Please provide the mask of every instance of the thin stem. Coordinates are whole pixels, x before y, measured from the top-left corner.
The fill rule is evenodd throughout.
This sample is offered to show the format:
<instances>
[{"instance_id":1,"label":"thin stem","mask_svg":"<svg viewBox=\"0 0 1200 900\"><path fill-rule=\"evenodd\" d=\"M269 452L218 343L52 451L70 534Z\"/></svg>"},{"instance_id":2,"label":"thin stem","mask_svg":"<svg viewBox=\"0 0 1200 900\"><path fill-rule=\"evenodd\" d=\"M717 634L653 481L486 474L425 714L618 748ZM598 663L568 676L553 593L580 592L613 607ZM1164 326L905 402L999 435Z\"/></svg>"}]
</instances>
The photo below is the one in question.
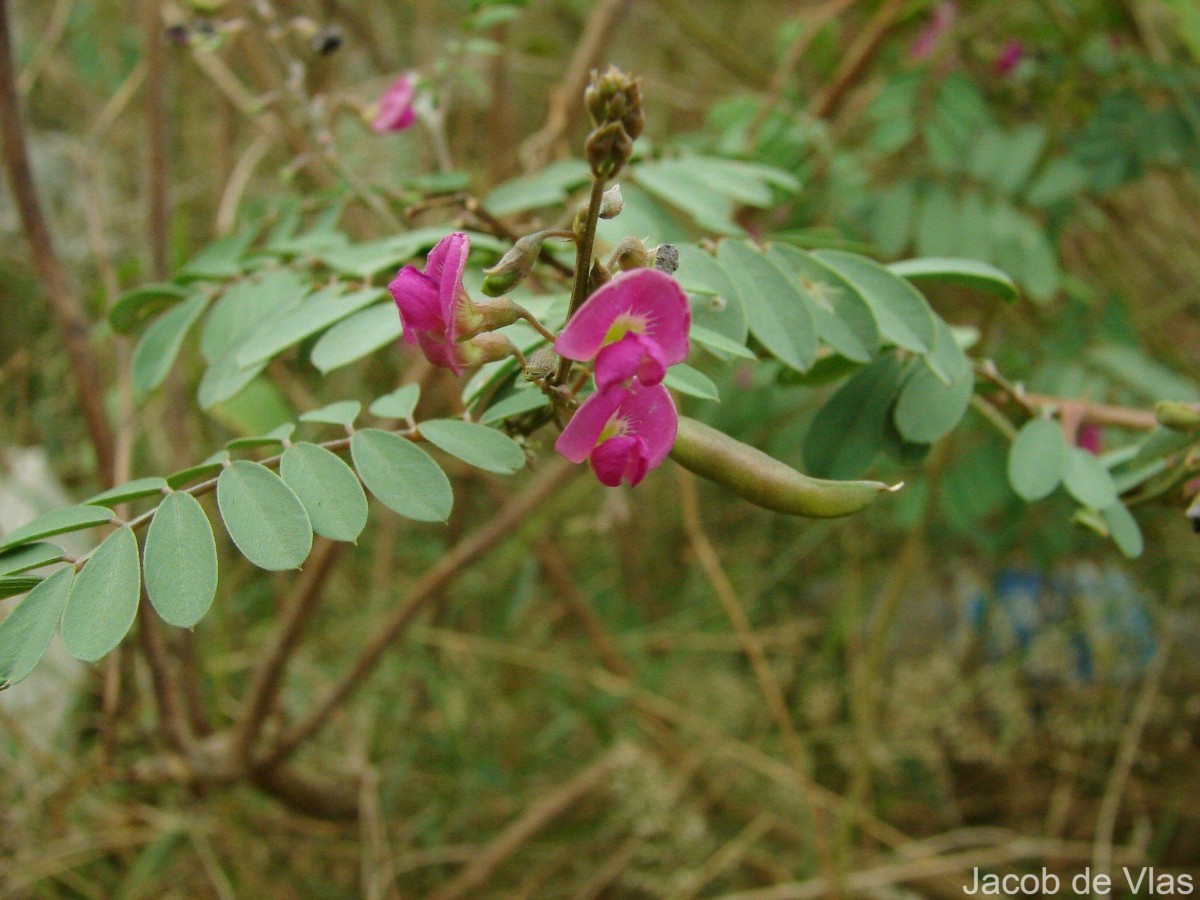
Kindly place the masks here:
<instances>
[{"instance_id":1,"label":"thin stem","mask_svg":"<svg viewBox=\"0 0 1200 900\"><path fill-rule=\"evenodd\" d=\"M466 565L515 533L518 524L554 494L576 468L557 458L545 467L539 477L520 494L503 506L488 524L473 532L447 552L414 586L406 599L380 627L349 670L302 722L283 735L267 756L253 765L256 772L268 771L278 766L292 755L298 747L322 729L346 700L374 670L386 651L405 630L428 601L457 576Z\"/></svg>"},{"instance_id":2,"label":"thin stem","mask_svg":"<svg viewBox=\"0 0 1200 900\"><path fill-rule=\"evenodd\" d=\"M115 444L110 423L103 404L103 382L89 339L89 324L81 306L70 290L67 273L57 253L39 200L27 151L15 81L14 60L7 0L0 0L0 140L10 188L17 205L24 233L30 248L43 291L70 360L77 396L96 456L101 479L107 485L112 484L115 460Z\"/></svg>"},{"instance_id":3,"label":"thin stem","mask_svg":"<svg viewBox=\"0 0 1200 900\"><path fill-rule=\"evenodd\" d=\"M263 725L276 703L286 666L298 647L304 629L315 609L323 588L343 545L327 539L320 539L304 570L304 576L283 616L275 633L259 657L234 733L230 754L231 765L237 765L248 762Z\"/></svg>"},{"instance_id":4,"label":"thin stem","mask_svg":"<svg viewBox=\"0 0 1200 900\"><path fill-rule=\"evenodd\" d=\"M771 668L759 639L752 627L740 600L721 563L718 554L703 529L694 475L680 469L683 526L692 550L722 606L749 661L769 713L774 720L794 767L808 777L811 773L812 761L796 730L782 689ZM835 887L830 896L839 896L837 868L828 839L825 817L813 792L805 790L804 797L816 841L816 850L822 868Z\"/></svg>"},{"instance_id":5,"label":"thin stem","mask_svg":"<svg viewBox=\"0 0 1200 900\"><path fill-rule=\"evenodd\" d=\"M167 157L167 124L165 90L165 64L159 0L141 0L139 7L143 52L147 67L144 103L149 153L146 180L149 197L147 225L154 277L164 281L168 273L168 244L170 211Z\"/></svg>"},{"instance_id":6,"label":"thin stem","mask_svg":"<svg viewBox=\"0 0 1200 900\"><path fill-rule=\"evenodd\" d=\"M518 317L530 324L543 337L552 344L557 340L557 335L548 329L531 313L523 307L515 305Z\"/></svg>"},{"instance_id":7,"label":"thin stem","mask_svg":"<svg viewBox=\"0 0 1200 900\"><path fill-rule=\"evenodd\" d=\"M594 177L583 230L579 237L575 265L572 293L566 321L573 317L589 294L591 262L593 253L595 235L606 182L604 178ZM559 385L567 380L571 366L571 361L563 358L559 364L555 380Z\"/></svg>"},{"instance_id":8,"label":"thin stem","mask_svg":"<svg viewBox=\"0 0 1200 900\"><path fill-rule=\"evenodd\" d=\"M194 743L177 689L176 683L168 666L166 649L143 584L138 613L138 637L150 668L158 712L159 725L164 739L171 748L187 756Z\"/></svg>"}]
</instances>

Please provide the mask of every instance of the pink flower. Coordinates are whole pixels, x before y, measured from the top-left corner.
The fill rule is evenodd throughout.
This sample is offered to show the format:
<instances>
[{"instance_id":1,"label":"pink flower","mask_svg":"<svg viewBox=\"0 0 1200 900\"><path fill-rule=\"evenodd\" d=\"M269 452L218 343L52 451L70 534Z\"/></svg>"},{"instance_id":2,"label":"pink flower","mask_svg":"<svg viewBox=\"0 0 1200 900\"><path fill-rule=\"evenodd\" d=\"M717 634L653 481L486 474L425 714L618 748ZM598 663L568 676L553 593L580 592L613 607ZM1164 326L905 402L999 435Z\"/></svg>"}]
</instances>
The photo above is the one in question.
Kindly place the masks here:
<instances>
[{"instance_id":1,"label":"pink flower","mask_svg":"<svg viewBox=\"0 0 1200 900\"><path fill-rule=\"evenodd\" d=\"M952 26L957 16L957 4L951 0L945 0L945 2L939 3L911 46L909 54L912 59L925 59L933 54L942 37Z\"/></svg>"},{"instance_id":2,"label":"pink flower","mask_svg":"<svg viewBox=\"0 0 1200 900\"><path fill-rule=\"evenodd\" d=\"M571 462L579 463L588 458L599 482L614 488L626 479L632 486L638 484L648 471L660 465L674 445L678 423L676 410L668 390L660 384L646 386L635 380L630 386L614 385L598 390L589 397L574 415L556 442L555 449Z\"/></svg>"},{"instance_id":3,"label":"pink flower","mask_svg":"<svg viewBox=\"0 0 1200 900\"><path fill-rule=\"evenodd\" d=\"M463 284L463 276L470 247L469 237L462 233L452 233L444 238L430 251L423 271L411 265L402 268L389 286L398 308L403 328L403 339L410 344L418 344L428 360L436 365L448 367L457 375L461 375L465 367L478 362L477 355L462 343L485 331L511 324L516 318L514 306L503 297L482 305L472 302Z\"/></svg>"},{"instance_id":4,"label":"pink flower","mask_svg":"<svg viewBox=\"0 0 1200 900\"><path fill-rule=\"evenodd\" d=\"M379 102L379 109L372 126L374 131L381 133L392 131L400 131L410 127L415 120L413 104L415 93L416 80L412 73L406 73L398 78L385 92Z\"/></svg>"},{"instance_id":5,"label":"pink flower","mask_svg":"<svg viewBox=\"0 0 1200 900\"><path fill-rule=\"evenodd\" d=\"M662 382L667 367L684 360L688 356L691 313L686 293L672 277L656 269L641 268L621 273L598 289L580 308L563 329L553 347L560 356L578 361L594 360L598 392L614 385L628 385L634 377L647 387Z\"/></svg>"},{"instance_id":6,"label":"pink flower","mask_svg":"<svg viewBox=\"0 0 1200 900\"><path fill-rule=\"evenodd\" d=\"M994 72L997 77L1006 77L1012 74L1024 57L1024 46L1020 40L1012 39L1005 44L994 64Z\"/></svg>"},{"instance_id":7,"label":"pink flower","mask_svg":"<svg viewBox=\"0 0 1200 900\"><path fill-rule=\"evenodd\" d=\"M1080 426L1076 435L1076 445L1090 453L1098 456L1102 451L1102 429L1094 423L1085 423Z\"/></svg>"}]
</instances>

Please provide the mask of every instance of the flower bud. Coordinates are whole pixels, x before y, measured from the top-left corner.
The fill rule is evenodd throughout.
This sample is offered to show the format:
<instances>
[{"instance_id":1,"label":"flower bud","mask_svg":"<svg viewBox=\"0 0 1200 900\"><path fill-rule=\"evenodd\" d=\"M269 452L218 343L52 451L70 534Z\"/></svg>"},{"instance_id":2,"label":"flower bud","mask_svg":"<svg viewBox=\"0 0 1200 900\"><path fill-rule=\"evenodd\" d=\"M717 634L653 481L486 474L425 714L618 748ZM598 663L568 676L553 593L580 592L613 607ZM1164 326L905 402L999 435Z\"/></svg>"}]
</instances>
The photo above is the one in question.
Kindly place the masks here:
<instances>
[{"instance_id":1,"label":"flower bud","mask_svg":"<svg viewBox=\"0 0 1200 900\"><path fill-rule=\"evenodd\" d=\"M623 271L641 268L649 268L656 260L641 240L633 237L626 237L620 241L614 249L611 260Z\"/></svg>"},{"instance_id":2,"label":"flower bud","mask_svg":"<svg viewBox=\"0 0 1200 900\"><path fill-rule=\"evenodd\" d=\"M615 218L622 212L624 204L619 184L615 184L610 188L604 192L599 209L599 218L607 220Z\"/></svg>"},{"instance_id":3,"label":"flower bud","mask_svg":"<svg viewBox=\"0 0 1200 900\"><path fill-rule=\"evenodd\" d=\"M606 267L602 265L598 259L593 259L590 275L590 290L594 292L612 279L612 274Z\"/></svg>"},{"instance_id":4,"label":"flower bud","mask_svg":"<svg viewBox=\"0 0 1200 900\"><path fill-rule=\"evenodd\" d=\"M554 373L558 366L559 356L548 346L541 346L529 356L526 372L526 379L532 381L549 379Z\"/></svg>"},{"instance_id":5,"label":"flower bud","mask_svg":"<svg viewBox=\"0 0 1200 900\"><path fill-rule=\"evenodd\" d=\"M1188 432L1200 429L1200 404L1164 400L1156 403L1154 409L1156 419L1161 426L1178 431Z\"/></svg>"},{"instance_id":6,"label":"flower bud","mask_svg":"<svg viewBox=\"0 0 1200 900\"><path fill-rule=\"evenodd\" d=\"M611 65L602 75L593 69L589 86L585 92L585 103L594 124L598 126L620 122L631 140L636 140L642 131L644 121L639 81Z\"/></svg>"},{"instance_id":7,"label":"flower bud","mask_svg":"<svg viewBox=\"0 0 1200 900\"><path fill-rule=\"evenodd\" d=\"M475 311L480 316L481 324L478 329L477 333L489 332L513 324L519 317L519 308L506 297L495 297L474 302Z\"/></svg>"},{"instance_id":8,"label":"flower bud","mask_svg":"<svg viewBox=\"0 0 1200 900\"><path fill-rule=\"evenodd\" d=\"M541 231L519 238L493 267L483 270L486 277L482 286L483 294L493 297L497 297L511 290L531 273L540 253L541 247L545 237L545 232Z\"/></svg>"},{"instance_id":9,"label":"flower bud","mask_svg":"<svg viewBox=\"0 0 1200 900\"><path fill-rule=\"evenodd\" d=\"M485 333L457 345L461 348L462 355L467 365L476 365L505 359L518 355L517 349L507 336L493 333Z\"/></svg>"},{"instance_id":10,"label":"flower bud","mask_svg":"<svg viewBox=\"0 0 1200 900\"><path fill-rule=\"evenodd\" d=\"M585 147L585 153L593 173L596 177L608 179L615 176L632 156L633 148L632 140L620 123L615 122L597 128L589 135Z\"/></svg>"}]
</instances>

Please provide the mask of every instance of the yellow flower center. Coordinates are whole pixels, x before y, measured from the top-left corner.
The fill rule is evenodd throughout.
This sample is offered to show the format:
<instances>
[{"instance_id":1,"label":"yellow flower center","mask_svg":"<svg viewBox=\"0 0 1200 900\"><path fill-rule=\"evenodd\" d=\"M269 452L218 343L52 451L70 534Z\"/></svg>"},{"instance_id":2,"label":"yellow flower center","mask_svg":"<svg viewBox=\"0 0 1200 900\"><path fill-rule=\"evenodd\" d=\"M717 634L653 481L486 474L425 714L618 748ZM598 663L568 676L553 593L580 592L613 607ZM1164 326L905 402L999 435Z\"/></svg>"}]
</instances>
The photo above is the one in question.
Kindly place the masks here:
<instances>
[{"instance_id":1,"label":"yellow flower center","mask_svg":"<svg viewBox=\"0 0 1200 900\"><path fill-rule=\"evenodd\" d=\"M647 321L644 315L638 315L628 311L616 317L605 336L603 342L604 346L620 340L627 334L631 332L641 334L645 333L647 326Z\"/></svg>"}]
</instances>

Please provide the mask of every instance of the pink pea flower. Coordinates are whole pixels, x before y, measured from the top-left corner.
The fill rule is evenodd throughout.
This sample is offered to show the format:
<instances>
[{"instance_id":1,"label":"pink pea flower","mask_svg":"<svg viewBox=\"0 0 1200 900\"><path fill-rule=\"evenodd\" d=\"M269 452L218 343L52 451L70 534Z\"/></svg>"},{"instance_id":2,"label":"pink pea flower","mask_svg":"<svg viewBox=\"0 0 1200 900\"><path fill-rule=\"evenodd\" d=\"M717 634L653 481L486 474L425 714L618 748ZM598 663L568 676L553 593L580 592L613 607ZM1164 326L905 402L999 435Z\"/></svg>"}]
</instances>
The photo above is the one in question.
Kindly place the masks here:
<instances>
[{"instance_id":1,"label":"pink pea flower","mask_svg":"<svg viewBox=\"0 0 1200 900\"><path fill-rule=\"evenodd\" d=\"M424 271L407 264L388 285L399 311L405 342L418 345L428 360L436 365L448 367L457 375L461 375L465 367L478 362L472 350L462 343L484 332L510 324L516 319L514 306L504 297L482 305L472 302L463 284L463 276L470 248L470 238L464 233L452 233L441 240L429 253Z\"/></svg>"},{"instance_id":2,"label":"pink pea flower","mask_svg":"<svg viewBox=\"0 0 1200 900\"><path fill-rule=\"evenodd\" d=\"M660 465L674 446L678 423L676 410L669 391L661 384L646 386L635 380L628 387L617 384L596 391L582 405L569 422L555 444L555 449L571 462L578 463L588 459L599 481L606 486L615 487L625 480L635 487L648 471Z\"/></svg>"},{"instance_id":3,"label":"pink pea flower","mask_svg":"<svg viewBox=\"0 0 1200 900\"><path fill-rule=\"evenodd\" d=\"M413 73L404 73L385 92L379 102L379 109L372 126L374 131L381 133L392 131L401 131L412 125L415 120L415 114L413 103L415 95L416 81Z\"/></svg>"},{"instance_id":4,"label":"pink pea flower","mask_svg":"<svg viewBox=\"0 0 1200 900\"><path fill-rule=\"evenodd\" d=\"M560 356L577 361L594 361L598 393L614 385L628 386L635 378L645 386L657 385L662 381L667 367L683 361L688 356L691 313L686 293L674 278L657 269L641 268L619 274L601 287L584 303L563 329L553 347Z\"/></svg>"},{"instance_id":5,"label":"pink pea flower","mask_svg":"<svg viewBox=\"0 0 1200 900\"><path fill-rule=\"evenodd\" d=\"M1076 437L1076 445L1090 453L1098 456L1102 451L1102 429L1094 423L1084 423L1079 428Z\"/></svg>"},{"instance_id":6,"label":"pink pea flower","mask_svg":"<svg viewBox=\"0 0 1200 900\"><path fill-rule=\"evenodd\" d=\"M1005 44L994 63L994 72L997 77L1006 77L1012 74L1024 57L1025 53L1024 46L1020 40L1012 39Z\"/></svg>"},{"instance_id":7,"label":"pink pea flower","mask_svg":"<svg viewBox=\"0 0 1200 900\"><path fill-rule=\"evenodd\" d=\"M932 55L944 34L949 30L957 17L958 9L956 3L951 0L945 0L935 8L930 18L910 47L909 54L912 59L924 59Z\"/></svg>"}]
</instances>

